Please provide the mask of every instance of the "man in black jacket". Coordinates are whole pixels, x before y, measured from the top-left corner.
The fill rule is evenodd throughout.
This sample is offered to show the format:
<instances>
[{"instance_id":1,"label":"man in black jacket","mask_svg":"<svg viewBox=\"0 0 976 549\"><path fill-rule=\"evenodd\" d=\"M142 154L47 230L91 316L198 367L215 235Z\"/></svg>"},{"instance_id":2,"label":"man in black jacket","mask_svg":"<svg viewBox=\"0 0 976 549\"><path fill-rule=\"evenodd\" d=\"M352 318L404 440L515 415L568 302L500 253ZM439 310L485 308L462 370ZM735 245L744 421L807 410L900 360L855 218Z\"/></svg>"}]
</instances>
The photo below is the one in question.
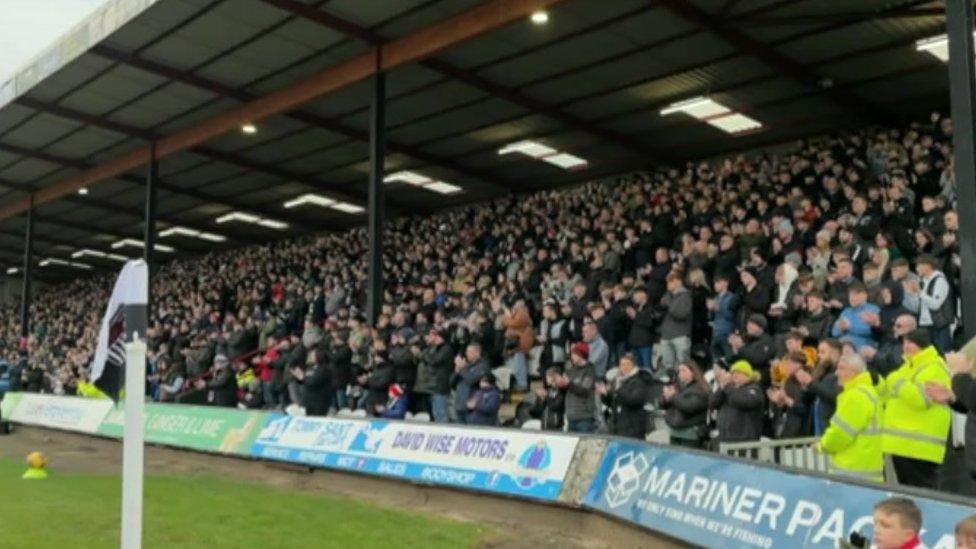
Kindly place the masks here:
<instances>
[{"instance_id":1,"label":"man in black jacket","mask_svg":"<svg viewBox=\"0 0 976 549\"><path fill-rule=\"evenodd\" d=\"M805 390L795 377L796 372L805 367L806 357L802 352L791 352L780 363L780 368L785 377L782 387L770 387L767 391L767 397L770 402L774 415L774 436L781 439L805 437L810 435L810 408L815 398L813 394Z\"/></svg>"},{"instance_id":2,"label":"man in black jacket","mask_svg":"<svg viewBox=\"0 0 976 549\"><path fill-rule=\"evenodd\" d=\"M619 436L635 438L644 440L648 431L648 414L645 408L651 381L651 375L648 371L638 369L634 357L630 355L626 355L619 360L617 377L613 381L610 388L603 384L597 385L597 390L603 397L604 401L608 404L611 416L609 424L611 433Z\"/></svg>"},{"instance_id":3,"label":"man in black jacket","mask_svg":"<svg viewBox=\"0 0 976 549\"><path fill-rule=\"evenodd\" d=\"M210 381L198 380L198 388L206 389L206 402L211 405L233 407L237 405L237 389L236 378L227 358L225 355L217 355L214 359L213 374Z\"/></svg>"},{"instance_id":4,"label":"man in black jacket","mask_svg":"<svg viewBox=\"0 0 976 549\"><path fill-rule=\"evenodd\" d=\"M710 407L719 411L716 425L718 433L717 442L738 442L759 440L762 434L765 399L758 383L759 376L745 360L735 361L728 372L720 368L714 369L720 388L711 395Z\"/></svg>"},{"instance_id":5,"label":"man in black jacket","mask_svg":"<svg viewBox=\"0 0 976 549\"><path fill-rule=\"evenodd\" d=\"M839 340L831 338L820 342L817 349L818 363L812 374L804 369L800 369L793 375L804 389L814 395L814 434L819 437L825 430L836 410L836 400L841 390L836 373L836 366L842 354L843 346Z\"/></svg>"},{"instance_id":6,"label":"man in black jacket","mask_svg":"<svg viewBox=\"0 0 976 549\"><path fill-rule=\"evenodd\" d=\"M763 386L768 386L770 377L769 372L770 362L775 356L775 347L772 337L766 333L767 321L765 317L755 313L747 319L746 326L746 334L745 338L738 334L734 334L730 337L729 341L735 360L745 360L759 375Z\"/></svg>"},{"instance_id":7,"label":"man in black jacket","mask_svg":"<svg viewBox=\"0 0 976 549\"><path fill-rule=\"evenodd\" d=\"M451 386L451 379L453 372L454 351L447 342L448 334L442 330L431 330L427 338L427 346L420 354L417 379L417 387L416 391L428 395L430 407L434 422L441 423L449 423L448 403Z\"/></svg>"},{"instance_id":8,"label":"man in black jacket","mask_svg":"<svg viewBox=\"0 0 976 549\"><path fill-rule=\"evenodd\" d=\"M976 380L973 376L973 364L963 353L948 353L945 358L946 364L952 376L952 385L951 390L942 385L934 383L926 384L925 391L928 398L939 404L948 404L957 412L967 414L965 433L965 450L967 465L971 476L976 480Z\"/></svg>"},{"instance_id":9,"label":"man in black jacket","mask_svg":"<svg viewBox=\"0 0 976 549\"><path fill-rule=\"evenodd\" d=\"M634 306L627 309L627 314L632 322L628 341L638 367L642 369L647 369L651 368L652 352L656 324L655 317L655 310L648 301L648 292L642 288L638 288L634 293L633 298Z\"/></svg>"},{"instance_id":10,"label":"man in black jacket","mask_svg":"<svg viewBox=\"0 0 976 549\"><path fill-rule=\"evenodd\" d=\"M305 409L306 415L311 416L326 416L332 403L333 394L330 369L325 357L319 357L318 351L314 350L308 353L309 368L305 370L297 366L292 368L292 375L294 379L302 388L302 405Z\"/></svg>"},{"instance_id":11,"label":"man in black jacket","mask_svg":"<svg viewBox=\"0 0 976 549\"><path fill-rule=\"evenodd\" d=\"M319 345L329 368L334 392L334 403L337 409L347 408L348 404L346 392L348 386L352 381L352 352L345 338L344 330L334 329L331 334L331 341L328 346Z\"/></svg>"}]
</instances>

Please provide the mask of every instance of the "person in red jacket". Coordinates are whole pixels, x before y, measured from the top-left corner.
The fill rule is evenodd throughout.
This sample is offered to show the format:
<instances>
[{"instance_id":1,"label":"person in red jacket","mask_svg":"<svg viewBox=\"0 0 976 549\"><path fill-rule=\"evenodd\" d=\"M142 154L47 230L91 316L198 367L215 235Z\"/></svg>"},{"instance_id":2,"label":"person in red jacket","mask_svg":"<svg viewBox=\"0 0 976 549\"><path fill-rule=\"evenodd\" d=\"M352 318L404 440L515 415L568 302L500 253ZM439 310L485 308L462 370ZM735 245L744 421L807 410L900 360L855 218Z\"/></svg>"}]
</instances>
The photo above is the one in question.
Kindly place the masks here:
<instances>
[{"instance_id":1,"label":"person in red jacket","mask_svg":"<svg viewBox=\"0 0 976 549\"><path fill-rule=\"evenodd\" d=\"M279 351L277 347L277 339L270 335L267 339L267 347L263 354L258 354L252 359L255 375L261 381L264 404L273 406L277 404L277 400L274 392L272 388L272 378L273 372L271 364L279 358Z\"/></svg>"}]
</instances>

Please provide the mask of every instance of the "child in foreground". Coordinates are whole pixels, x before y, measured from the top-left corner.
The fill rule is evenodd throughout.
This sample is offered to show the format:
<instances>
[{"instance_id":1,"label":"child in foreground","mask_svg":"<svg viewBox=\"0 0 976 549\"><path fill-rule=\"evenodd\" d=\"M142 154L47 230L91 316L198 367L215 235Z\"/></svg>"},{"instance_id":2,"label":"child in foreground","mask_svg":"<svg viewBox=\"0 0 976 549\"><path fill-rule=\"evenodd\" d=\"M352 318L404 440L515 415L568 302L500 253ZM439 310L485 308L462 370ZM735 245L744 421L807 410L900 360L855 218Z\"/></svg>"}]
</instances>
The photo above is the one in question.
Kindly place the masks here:
<instances>
[{"instance_id":1,"label":"child in foreground","mask_svg":"<svg viewBox=\"0 0 976 549\"><path fill-rule=\"evenodd\" d=\"M875 504L873 516L874 530L874 546L878 549L914 549L922 546L919 535L922 525L922 516L920 511L912 500L901 497L893 497L881 501Z\"/></svg>"},{"instance_id":2,"label":"child in foreground","mask_svg":"<svg viewBox=\"0 0 976 549\"><path fill-rule=\"evenodd\" d=\"M976 549L976 514L967 517L958 523L955 528L955 533L956 549Z\"/></svg>"}]
</instances>

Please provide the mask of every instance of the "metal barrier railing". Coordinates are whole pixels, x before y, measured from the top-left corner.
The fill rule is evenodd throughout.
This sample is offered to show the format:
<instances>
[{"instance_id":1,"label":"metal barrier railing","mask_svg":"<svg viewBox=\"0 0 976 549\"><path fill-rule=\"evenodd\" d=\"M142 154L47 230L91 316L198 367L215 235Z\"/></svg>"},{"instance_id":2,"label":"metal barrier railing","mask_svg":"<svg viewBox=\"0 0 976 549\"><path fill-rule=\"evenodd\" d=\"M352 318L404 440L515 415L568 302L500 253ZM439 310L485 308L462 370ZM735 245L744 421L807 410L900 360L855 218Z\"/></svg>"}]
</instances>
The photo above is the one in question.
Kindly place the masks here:
<instances>
[{"instance_id":1,"label":"metal barrier railing","mask_svg":"<svg viewBox=\"0 0 976 549\"><path fill-rule=\"evenodd\" d=\"M828 471L828 458L823 454L814 451L811 445L819 439L815 437L773 440L764 438L755 442L719 443L719 454L748 459L810 471L825 473Z\"/></svg>"}]
</instances>

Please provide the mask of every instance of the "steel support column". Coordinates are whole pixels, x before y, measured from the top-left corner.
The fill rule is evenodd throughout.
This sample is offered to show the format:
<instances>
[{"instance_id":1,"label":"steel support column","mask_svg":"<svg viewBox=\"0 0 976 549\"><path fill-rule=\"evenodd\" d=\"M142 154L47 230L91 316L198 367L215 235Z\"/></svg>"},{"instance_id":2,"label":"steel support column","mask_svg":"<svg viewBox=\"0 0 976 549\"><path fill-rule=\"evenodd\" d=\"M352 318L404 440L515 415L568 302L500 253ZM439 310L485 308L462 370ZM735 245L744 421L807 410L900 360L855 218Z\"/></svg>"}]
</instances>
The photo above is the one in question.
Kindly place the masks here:
<instances>
[{"instance_id":1,"label":"steel support column","mask_svg":"<svg viewBox=\"0 0 976 549\"><path fill-rule=\"evenodd\" d=\"M156 220L157 187L158 173L158 163L155 142L150 144L150 160L145 185L146 197L144 227L144 259L147 265L148 279L148 292L147 315L151 315L152 307L152 283L156 269L155 262Z\"/></svg>"},{"instance_id":2,"label":"steel support column","mask_svg":"<svg viewBox=\"0 0 976 549\"><path fill-rule=\"evenodd\" d=\"M370 131L370 171L368 195L368 231L369 241L368 262L367 315L370 326L374 326L380 314L383 301L383 237L385 218L384 162L385 118L385 72L377 71L373 77L373 92ZM379 67L379 54L376 62Z\"/></svg>"},{"instance_id":3,"label":"steel support column","mask_svg":"<svg viewBox=\"0 0 976 549\"><path fill-rule=\"evenodd\" d=\"M21 344L22 348L26 348L26 343L30 330L30 321L29 317L31 300L31 285L33 272L33 243L34 221L33 214L34 208L33 193L29 197L30 205L26 213L26 222L24 252L22 271L23 276L20 314L21 334L22 339Z\"/></svg>"},{"instance_id":4,"label":"steel support column","mask_svg":"<svg viewBox=\"0 0 976 549\"><path fill-rule=\"evenodd\" d=\"M967 340L976 334L976 216L970 214L976 210L976 121L976 66L974 62L973 11L971 0L946 0L947 27L949 42L949 67L954 156L954 175L957 189L959 220L959 234L957 238L962 263L961 276L962 322Z\"/></svg>"}]
</instances>

